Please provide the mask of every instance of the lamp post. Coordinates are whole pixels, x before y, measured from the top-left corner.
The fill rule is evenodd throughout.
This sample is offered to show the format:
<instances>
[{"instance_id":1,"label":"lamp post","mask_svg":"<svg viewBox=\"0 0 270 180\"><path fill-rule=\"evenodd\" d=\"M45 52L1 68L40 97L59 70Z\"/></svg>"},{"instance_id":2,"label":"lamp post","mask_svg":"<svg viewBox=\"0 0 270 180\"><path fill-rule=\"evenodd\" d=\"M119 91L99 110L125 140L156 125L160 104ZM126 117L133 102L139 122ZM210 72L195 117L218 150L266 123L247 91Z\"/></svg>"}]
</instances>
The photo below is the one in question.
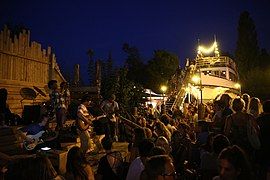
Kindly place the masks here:
<instances>
[{"instance_id":1,"label":"lamp post","mask_svg":"<svg viewBox=\"0 0 270 180\"><path fill-rule=\"evenodd\" d=\"M192 81L196 84L200 84L199 85L200 94L201 104L203 103L202 94L202 84L201 77L199 75L195 75L192 77Z\"/></svg>"},{"instance_id":2,"label":"lamp post","mask_svg":"<svg viewBox=\"0 0 270 180\"><path fill-rule=\"evenodd\" d=\"M162 84L161 88L160 88L163 94L163 102L165 105L165 93L167 90L167 86L163 85Z\"/></svg>"},{"instance_id":3,"label":"lamp post","mask_svg":"<svg viewBox=\"0 0 270 180\"><path fill-rule=\"evenodd\" d=\"M200 94L200 98L201 100L199 104L198 102L198 119L203 119L204 117L204 110L203 101L202 88L201 73L199 70L199 75L197 74L192 77L192 81L196 84L199 85Z\"/></svg>"}]
</instances>

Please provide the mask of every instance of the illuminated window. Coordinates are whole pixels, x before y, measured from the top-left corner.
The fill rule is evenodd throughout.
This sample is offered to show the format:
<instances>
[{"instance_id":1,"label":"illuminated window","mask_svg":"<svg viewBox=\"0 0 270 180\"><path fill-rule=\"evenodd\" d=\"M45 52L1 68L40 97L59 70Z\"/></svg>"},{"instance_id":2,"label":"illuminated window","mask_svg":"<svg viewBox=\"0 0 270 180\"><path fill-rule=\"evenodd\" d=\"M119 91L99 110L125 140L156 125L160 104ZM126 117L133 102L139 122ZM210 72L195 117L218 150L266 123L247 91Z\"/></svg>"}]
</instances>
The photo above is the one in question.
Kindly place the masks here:
<instances>
[{"instance_id":1,"label":"illuminated window","mask_svg":"<svg viewBox=\"0 0 270 180\"><path fill-rule=\"evenodd\" d=\"M220 77L225 78L226 78L226 71L222 71L220 75Z\"/></svg>"}]
</instances>

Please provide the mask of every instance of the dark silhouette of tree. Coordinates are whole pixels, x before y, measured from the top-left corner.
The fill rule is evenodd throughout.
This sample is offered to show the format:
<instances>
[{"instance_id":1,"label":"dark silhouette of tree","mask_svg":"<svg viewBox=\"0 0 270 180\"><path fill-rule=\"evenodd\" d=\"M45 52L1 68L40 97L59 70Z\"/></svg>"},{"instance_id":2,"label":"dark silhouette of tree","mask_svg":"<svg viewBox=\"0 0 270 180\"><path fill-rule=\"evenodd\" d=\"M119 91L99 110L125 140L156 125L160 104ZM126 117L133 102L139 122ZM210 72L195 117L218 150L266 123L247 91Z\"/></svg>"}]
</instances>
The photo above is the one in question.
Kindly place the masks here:
<instances>
[{"instance_id":1,"label":"dark silhouette of tree","mask_svg":"<svg viewBox=\"0 0 270 180\"><path fill-rule=\"evenodd\" d=\"M241 81L246 82L248 78L247 76L247 72L251 70L252 68L256 67L260 64L259 53L259 49L257 40L257 36L255 24L247 11L244 11L240 16L238 26L238 36L237 45L235 53L235 59L238 67L240 78Z\"/></svg>"},{"instance_id":2,"label":"dark silhouette of tree","mask_svg":"<svg viewBox=\"0 0 270 180\"><path fill-rule=\"evenodd\" d=\"M87 73L88 71L89 81L90 85L94 86L95 84L95 62L93 58L94 54L94 51L91 49L90 48L87 52L87 54L89 58L88 62L88 66Z\"/></svg>"},{"instance_id":3,"label":"dark silhouette of tree","mask_svg":"<svg viewBox=\"0 0 270 180\"><path fill-rule=\"evenodd\" d=\"M145 66L140 55L139 50L135 47L130 46L129 44L125 43L124 45L123 43L123 48L122 48L125 53L127 53L128 56L125 63L126 63L126 67L128 68L127 77L129 79L136 83L138 83L143 84L145 81L144 70L144 66Z\"/></svg>"},{"instance_id":4,"label":"dark silhouette of tree","mask_svg":"<svg viewBox=\"0 0 270 180\"><path fill-rule=\"evenodd\" d=\"M113 63L112 54L110 51L108 57L106 64L106 75L109 76L113 73Z\"/></svg>"},{"instance_id":5,"label":"dark silhouette of tree","mask_svg":"<svg viewBox=\"0 0 270 180\"><path fill-rule=\"evenodd\" d=\"M101 85L101 95L105 98L109 96L111 95L109 94L115 94L117 91L117 75L116 70L113 66L113 60L111 52L110 52L106 61L102 61L102 65L101 70L102 70Z\"/></svg>"},{"instance_id":6,"label":"dark silhouette of tree","mask_svg":"<svg viewBox=\"0 0 270 180\"><path fill-rule=\"evenodd\" d=\"M270 66L270 56L266 49L262 49L260 53L260 59L259 63L260 61L259 67L263 69L268 69Z\"/></svg>"},{"instance_id":7,"label":"dark silhouette of tree","mask_svg":"<svg viewBox=\"0 0 270 180\"><path fill-rule=\"evenodd\" d=\"M241 13L239 20L238 30L238 34L237 47L235 53L235 59L237 64L243 91L248 93L252 96L255 96L264 99L269 97L270 85L269 87L270 81L269 73L270 61L270 57L268 53L265 49L260 50L259 46L258 46L256 29L253 21L248 12L244 11L246 12Z\"/></svg>"},{"instance_id":8,"label":"dark silhouette of tree","mask_svg":"<svg viewBox=\"0 0 270 180\"><path fill-rule=\"evenodd\" d=\"M169 78L170 80L175 73L179 66L179 60L177 56L164 50L157 50L155 51L154 52L154 57L148 62L147 69L147 76L148 80L147 83L147 87L152 89L152 90L156 92L160 92L160 86L163 85L167 85Z\"/></svg>"},{"instance_id":9,"label":"dark silhouette of tree","mask_svg":"<svg viewBox=\"0 0 270 180\"><path fill-rule=\"evenodd\" d=\"M127 78L128 73L128 69L126 68L120 68L118 72L117 85L117 91L116 95L119 102L124 109L130 110L134 107L138 107L142 104L143 100L143 89L141 85L135 83Z\"/></svg>"}]
</instances>

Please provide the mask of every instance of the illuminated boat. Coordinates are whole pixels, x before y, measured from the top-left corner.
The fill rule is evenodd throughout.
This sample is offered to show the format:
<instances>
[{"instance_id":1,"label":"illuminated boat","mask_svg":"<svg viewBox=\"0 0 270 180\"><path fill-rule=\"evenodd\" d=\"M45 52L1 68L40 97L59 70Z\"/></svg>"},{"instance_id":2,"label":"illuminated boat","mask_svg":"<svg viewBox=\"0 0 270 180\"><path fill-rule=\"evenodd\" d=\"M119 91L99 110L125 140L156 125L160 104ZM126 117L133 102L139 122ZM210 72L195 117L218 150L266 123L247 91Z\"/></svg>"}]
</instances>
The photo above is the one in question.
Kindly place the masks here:
<instances>
[{"instance_id":1,"label":"illuminated boat","mask_svg":"<svg viewBox=\"0 0 270 180\"><path fill-rule=\"evenodd\" d=\"M239 78L236 64L230 57L226 56L220 56L218 48L218 45L216 41L214 41L213 45L208 48L201 46L198 47L197 56L193 62L193 64L189 66L190 70L190 75L189 82L185 88L186 92L186 95L193 95L197 99L204 102L207 102L214 99L221 94L226 93L230 94L233 97L241 94L241 87L239 83Z\"/></svg>"}]
</instances>

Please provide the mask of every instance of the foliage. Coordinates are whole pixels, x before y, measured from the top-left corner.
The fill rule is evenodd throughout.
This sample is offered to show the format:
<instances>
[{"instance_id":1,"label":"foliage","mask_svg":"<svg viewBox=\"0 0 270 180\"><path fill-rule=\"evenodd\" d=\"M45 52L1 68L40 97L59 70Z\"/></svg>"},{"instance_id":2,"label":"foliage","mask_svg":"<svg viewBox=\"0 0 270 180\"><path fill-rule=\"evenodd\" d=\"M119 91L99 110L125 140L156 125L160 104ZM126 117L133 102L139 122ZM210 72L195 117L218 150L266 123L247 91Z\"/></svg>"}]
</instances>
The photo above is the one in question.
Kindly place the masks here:
<instances>
[{"instance_id":1,"label":"foliage","mask_svg":"<svg viewBox=\"0 0 270 180\"><path fill-rule=\"evenodd\" d=\"M148 80L147 82L147 86L151 88L152 90L156 92L160 92L160 86L163 85L167 85L168 80L172 77L178 68L179 66L179 60L177 56L164 50L158 50L154 51L154 57L148 62L147 71Z\"/></svg>"},{"instance_id":2,"label":"foliage","mask_svg":"<svg viewBox=\"0 0 270 180\"><path fill-rule=\"evenodd\" d=\"M241 81L246 82L248 77L246 73L247 72L251 70L252 68L256 67L260 64L259 59L259 49L258 45L257 38L256 28L252 19L247 11L241 13L239 20L238 29L238 34L237 47L235 52L235 56Z\"/></svg>"},{"instance_id":3,"label":"foliage","mask_svg":"<svg viewBox=\"0 0 270 180\"><path fill-rule=\"evenodd\" d=\"M130 46L129 44L125 43L122 48L124 52L128 55L125 64L126 62L126 67L128 68L127 77L130 80L136 83L139 83L144 84L145 80L144 69L145 66L140 55L139 50L135 47Z\"/></svg>"},{"instance_id":4,"label":"foliage","mask_svg":"<svg viewBox=\"0 0 270 180\"><path fill-rule=\"evenodd\" d=\"M270 93L269 95L270 89L270 75L269 77L270 71L270 67L269 65L267 69L266 67L263 71L260 67L259 69L259 67L251 69L248 73L247 71L247 75L249 78L245 85L245 92L246 92L252 96L254 96L265 100L270 98Z\"/></svg>"},{"instance_id":5,"label":"foliage","mask_svg":"<svg viewBox=\"0 0 270 180\"><path fill-rule=\"evenodd\" d=\"M143 93L143 89L140 85L135 83L127 78L128 71L127 68L122 68L119 70L118 83L117 81L118 89L118 93L116 94L120 104L122 105L122 107L130 110L134 107L139 107L142 102Z\"/></svg>"},{"instance_id":6,"label":"foliage","mask_svg":"<svg viewBox=\"0 0 270 180\"><path fill-rule=\"evenodd\" d=\"M238 30L238 34L237 47L235 53L235 59L237 64L243 91L248 93L253 96L256 96L260 98L269 98L270 85L270 79L269 75L270 71L270 57L268 53L265 49L260 50L259 46L258 46L256 29L253 21L248 12L244 11L246 12L241 13L239 20Z\"/></svg>"}]
</instances>

